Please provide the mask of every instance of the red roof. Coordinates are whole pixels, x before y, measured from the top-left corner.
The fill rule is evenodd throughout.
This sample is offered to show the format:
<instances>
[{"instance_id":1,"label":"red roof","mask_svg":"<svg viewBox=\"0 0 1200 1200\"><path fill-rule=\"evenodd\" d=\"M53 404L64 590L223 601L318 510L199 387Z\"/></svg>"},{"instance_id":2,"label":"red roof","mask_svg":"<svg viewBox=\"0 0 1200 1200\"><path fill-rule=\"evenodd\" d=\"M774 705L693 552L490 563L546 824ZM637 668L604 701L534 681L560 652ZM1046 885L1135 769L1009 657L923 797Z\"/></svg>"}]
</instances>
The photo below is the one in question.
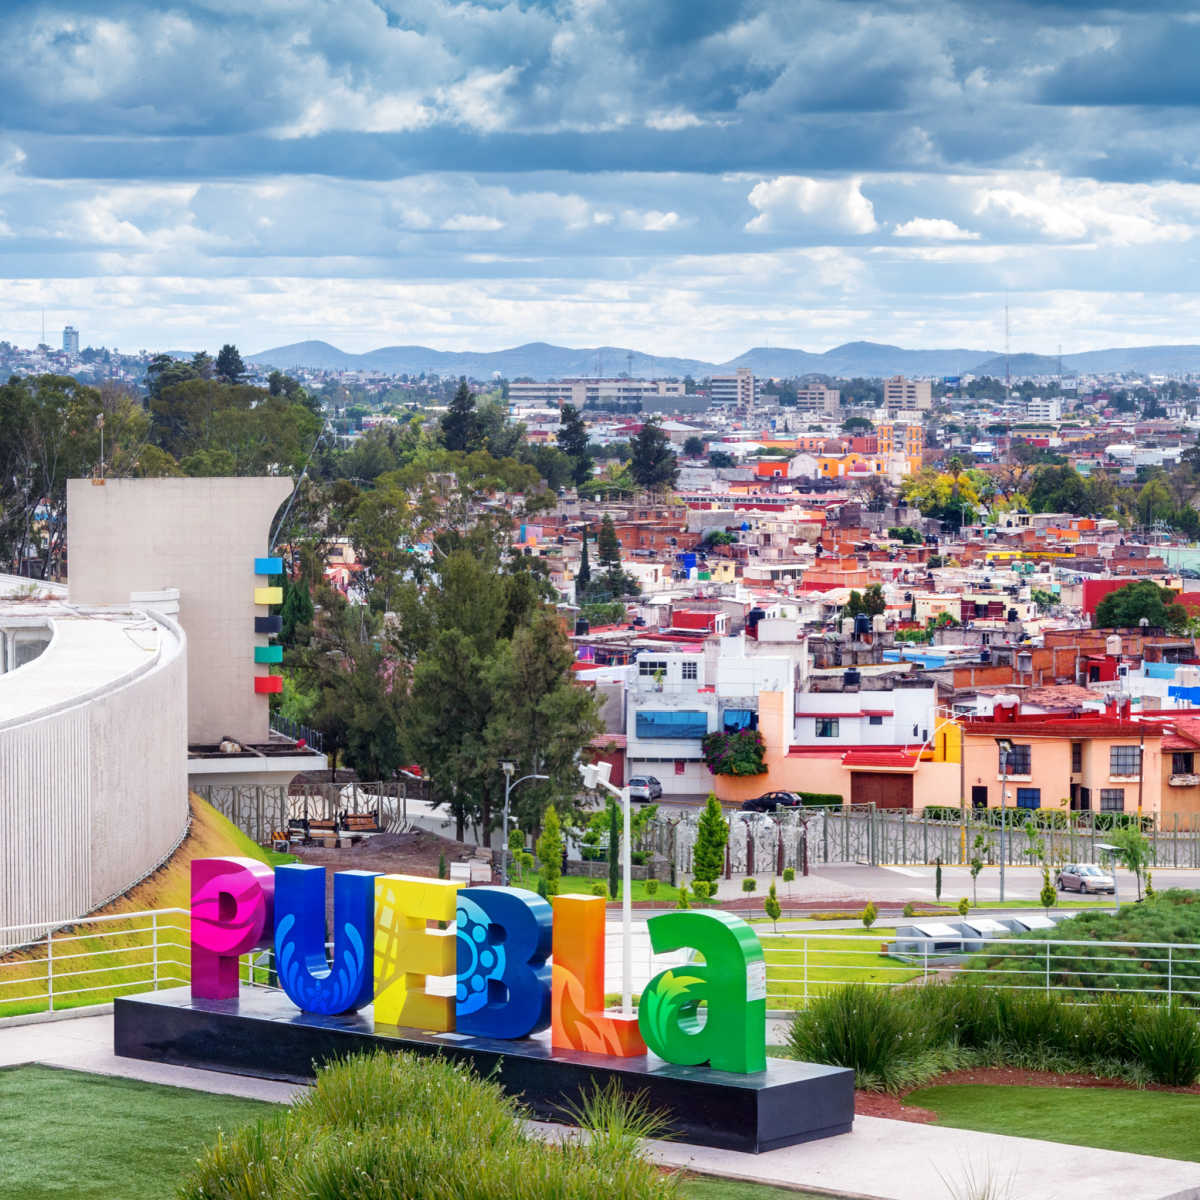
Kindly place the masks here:
<instances>
[{"instance_id":1,"label":"red roof","mask_svg":"<svg viewBox=\"0 0 1200 1200\"><path fill-rule=\"evenodd\" d=\"M965 733L995 737L1006 737L1011 735L1041 737L1062 737L1080 740L1101 737L1122 737L1157 736L1159 731L1143 723L1100 716L1065 717L1053 712L1042 719L1037 715L1021 716L1011 721L980 719L968 719L961 722Z\"/></svg>"},{"instance_id":2,"label":"red roof","mask_svg":"<svg viewBox=\"0 0 1200 1200\"><path fill-rule=\"evenodd\" d=\"M888 749L880 750L861 749L848 751L842 759L843 765L849 768L915 770L918 760L916 755L907 752Z\"/></svg>"}]
</instances>

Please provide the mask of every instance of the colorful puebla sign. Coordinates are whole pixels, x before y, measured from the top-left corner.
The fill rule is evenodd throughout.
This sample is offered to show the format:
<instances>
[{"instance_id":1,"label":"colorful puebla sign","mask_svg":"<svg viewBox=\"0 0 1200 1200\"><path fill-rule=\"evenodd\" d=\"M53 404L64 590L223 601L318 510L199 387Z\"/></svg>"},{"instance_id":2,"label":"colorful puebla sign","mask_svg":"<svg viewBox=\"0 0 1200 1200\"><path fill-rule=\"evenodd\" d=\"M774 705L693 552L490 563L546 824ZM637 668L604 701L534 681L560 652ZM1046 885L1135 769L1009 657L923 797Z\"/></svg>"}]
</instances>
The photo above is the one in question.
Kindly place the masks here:
<instances>
[{"instance_id":1,"label":"colorful puebla sign","mask_svg":"<svg viewBox=\"0 0 1200 1200\"><path fill-rule=\"evenodd\" d=\"M668 1062L745 1074L765 1070L765 968L760 941L747 923L723 912L680 911L657 915L647 921L651 944L657 954L691 947L701 961L661 972L643 989L636 1016L607 1012L604 1007L605 901L600 897L564 895L550 903L524 888L468 887L453 881L348 870L334 874L333 962L326 956L325 871L317 866L287 865L272 869L257 860L233 857L192 862L192 996L197 999L226 999L238 996L237 956L273 945L279 984L300 1010L321 1014L347 1013L373 1002L375 1023L501 1039L520 1039L550 1027L552 1047L626 1058L652 1051ZM431 977L454 983L440 994L426 990Z\"/></svg>"}]
</instances>

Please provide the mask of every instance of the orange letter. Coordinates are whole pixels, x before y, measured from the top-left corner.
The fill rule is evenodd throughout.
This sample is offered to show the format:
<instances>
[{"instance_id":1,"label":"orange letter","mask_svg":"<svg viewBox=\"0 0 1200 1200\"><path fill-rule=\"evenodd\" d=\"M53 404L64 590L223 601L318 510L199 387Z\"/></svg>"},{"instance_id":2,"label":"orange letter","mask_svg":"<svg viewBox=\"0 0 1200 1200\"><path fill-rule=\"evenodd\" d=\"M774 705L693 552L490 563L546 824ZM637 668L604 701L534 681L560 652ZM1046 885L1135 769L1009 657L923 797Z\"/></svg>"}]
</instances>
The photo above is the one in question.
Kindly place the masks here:
<instances>
[{"instance_id":1,"label":"orange letter","mask_svg":"<svg viewBox=\"0 0 1200 1200\"><path fill-rule=\"evenodd\" d=\"M456 920L456 893L462 885L458 882L400 875L384 875L375 880L375 900L374 969L375 978L374 1021L440 1032L454 1030L457 933ZM425 989L427 976L450 977L447 995L431 994ZM426 923L431 920L448 922L448 929L430 930Z\"/></svg>"},{"instance_id":2,"label":"orange letter","mask_svg":"<svg viewBox=\"0 0 1200 1200\"><path fill-rule=\"evenodd\" d=\"M554 1048L580 1050L617 1057L633 1057L646 1053L646 1046L639 1032L636 1014L607 1014L604 1009L605 920L607 903L600 897L573 895L553 897L552 1044Z\"/></svg>"}]
</instances>

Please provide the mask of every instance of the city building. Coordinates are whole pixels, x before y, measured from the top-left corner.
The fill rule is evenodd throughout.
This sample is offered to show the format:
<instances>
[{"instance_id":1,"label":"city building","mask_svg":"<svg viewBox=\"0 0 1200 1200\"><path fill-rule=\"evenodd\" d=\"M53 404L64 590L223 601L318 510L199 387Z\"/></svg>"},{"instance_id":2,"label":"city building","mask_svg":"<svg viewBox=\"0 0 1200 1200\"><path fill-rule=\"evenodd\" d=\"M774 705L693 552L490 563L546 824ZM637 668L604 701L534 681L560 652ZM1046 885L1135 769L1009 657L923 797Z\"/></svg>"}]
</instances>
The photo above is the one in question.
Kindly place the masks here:
<instances>
[{"instance_id":1,"label":"city building","mask_svg":"<svg viewBox=\"0 0 1200 1200\"><path fill-rule=\"evenodd\" d=\"M710 381L710 400L713 405L728 405L744 411L753 408L761 392L761 385L750 368L740 366L733 375L713 375Z\"/></svg>"},{"instance_id":2,"label":"city building","mask_svg":"<svg viewBox=\"0 0 1200 1200\"><path fill-rule=\"evenodd\" d=\"M796 411L816 414L833 415L838 412L841 400L840 390L819 385L799 388L796 393Z\"/></svg>"},{"instance_id":3,"label":"city building","mask_svg":"<svg viewBox=\"0 0 1200 1200\"><path fill-rule=\"evenodd\" d=\"M538 408L571 404L578 409L589 408L635 409L649 400L673 396L684 396L686 389L684 383L679 381L634 379L630 378L602 379L574 379L514 382L508 385L509 406L515 408Z\"/></svg>"},{"instance_id":4,"label":"city building","mask_svg":"<svg viewBox=\"0 0 1200 1200\"><path fill-rule=\"evenodd\" d=\"M932 407L932 383L928 380L911 380L901 376L896 376L884 381L883 386L884 405L890 411L905 409L925 411Z\"/></svg>"},{"instance_id":5,"label":"city building","mask_svg":"<svg viewBox=\"0 0 1200 1200\"><path fill-rule=\"evenodd\" d=\"M64 328L62 336L62 349L66 354L77 355L79 352L79 331L74 327L69 325Z\"/></svg>"}]
</instances>

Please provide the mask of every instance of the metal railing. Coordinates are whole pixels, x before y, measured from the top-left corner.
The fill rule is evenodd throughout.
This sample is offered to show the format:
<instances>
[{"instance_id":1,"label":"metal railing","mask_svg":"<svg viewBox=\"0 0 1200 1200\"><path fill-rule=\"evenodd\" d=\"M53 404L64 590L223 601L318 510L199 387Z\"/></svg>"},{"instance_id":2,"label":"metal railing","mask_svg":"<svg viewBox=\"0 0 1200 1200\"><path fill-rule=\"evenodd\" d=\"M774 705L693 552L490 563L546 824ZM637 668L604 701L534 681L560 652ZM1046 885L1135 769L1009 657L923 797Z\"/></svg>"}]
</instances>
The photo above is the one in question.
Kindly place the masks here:
<instances>
[{"instance_id":1,"label":"metal railing","mask_svg":"<svg viewBox=\"0 0 1200 1200\"><path fill-rule=\"evenodd\" d=\"M68 923L0 928L0 947L7 948L0 958L0 1019L104 1003L123 995L185 985L191 981L189 912L179 907L81 918ZM273 963L262 964L249 955L241 959L241 975L245 983L265 983Z\"/></svg>"},{"instance_id":2,"label":"metal railing","mask_svg":"<svg viewBox=\"0 0 1200 1200\"><path fill-rule=\"evenodd\" d=\"M1200 1009L1200 945L985 936L964 932L954 937L898 936L890 930L830 932L784 931L771 933L758 926L767 965L768 1010L797 1009L836 987L854 982L881 987L895 987L958 979L983 987L1061 995L1081 1000L1108 993L1157 998Z\"/></svg>"}]
</instances>

